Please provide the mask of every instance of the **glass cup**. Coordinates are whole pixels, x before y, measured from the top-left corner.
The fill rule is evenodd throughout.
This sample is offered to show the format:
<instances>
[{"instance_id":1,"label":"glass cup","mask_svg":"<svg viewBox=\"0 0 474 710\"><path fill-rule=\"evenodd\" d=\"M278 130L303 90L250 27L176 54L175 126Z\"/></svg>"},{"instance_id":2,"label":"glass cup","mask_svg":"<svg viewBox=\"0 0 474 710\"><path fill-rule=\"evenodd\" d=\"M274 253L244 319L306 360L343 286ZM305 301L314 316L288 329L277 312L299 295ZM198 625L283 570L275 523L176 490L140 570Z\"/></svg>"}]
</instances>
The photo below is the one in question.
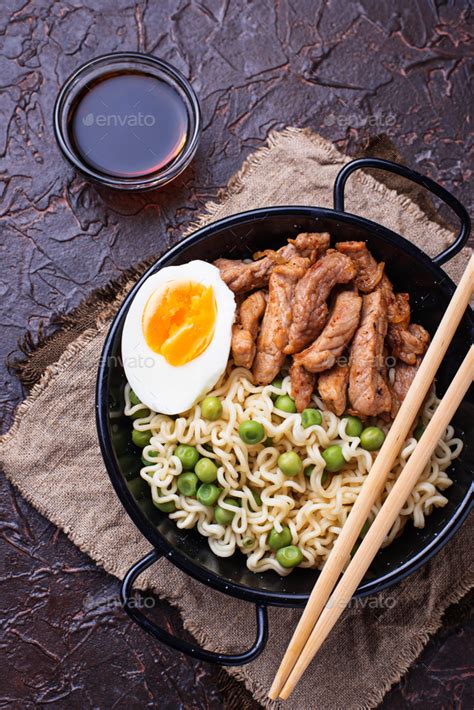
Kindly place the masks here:
<instances>
[{"instance_id":1,"label":"glass cup","mask_svg":"<svg viewBox=\"0 0 474 710\"><path fill-rule=\"evenodd\" d=\"M100 56L79 67L62 86L54 106L54 129L57 142L63 155L72 166L88 180L105 187L132 192L156 189L172 181L189 165L197 149L201 130L201 116L198 100L189 82L177 69L167 62L149 55L133 52L121 52ZM186 129L182 139L171 158L155 168L148 166L146 170L129 171L128 175L116 170L108 170L106 164L94 162L94 142L92 138L89 152L78 146L77 135L74 125L75 116L87 94L102 81L115 77L138 76L147 77L159 80L160 91L171 92L174 98L175 106L186 119ZM107 105L104 103L104 114L95 116L91 113L83 115L81 129L87 140L87 132L83 129L92 125L98 136L94 135L96 147L100 144L100 150L105 151L107 141L115 140L110 149L116 151L112 157L119 162L122 142L123 150L128 152L129 159L133 159L132 143L136 140L137 154L145 148L139 144L140 138L137 124L141 116L143 130L157 120L156 116L137 113L125 116L107 115ZM128 96L124 93L122 97L125 105ZM99 120L103 129L102 134L98 127ZM85 155L91 155L91 161L86 160ZM172 132L173 126L164 126ZM147 147L153 154L153 145ZM115 129L122 132L114 134Z\"/></svg>"}]
</instances>

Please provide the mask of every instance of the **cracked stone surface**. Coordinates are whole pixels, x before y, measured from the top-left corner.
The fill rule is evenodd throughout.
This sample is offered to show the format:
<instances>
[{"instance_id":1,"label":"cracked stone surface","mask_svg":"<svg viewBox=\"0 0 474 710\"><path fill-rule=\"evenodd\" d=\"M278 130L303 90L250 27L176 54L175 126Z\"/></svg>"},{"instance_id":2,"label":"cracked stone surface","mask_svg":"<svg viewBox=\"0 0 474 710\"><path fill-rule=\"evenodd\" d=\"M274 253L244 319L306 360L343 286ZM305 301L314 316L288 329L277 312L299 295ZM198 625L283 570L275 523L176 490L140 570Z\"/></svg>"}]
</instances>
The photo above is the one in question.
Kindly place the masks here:
<instances>
[{"instance_id":1,"label":"cracked stone surface","mask_svg":"<svg viewBox=\"0 0 474 710\"><path fill-rule=\"evenodd\" d=\"M352 155L390 142L406 163L439 181L471 208L469 150L472 146L468 94L472 55L471 10L467 2L395 1L391 3L295 0L232 0L89 1L3 0L0 21L0 105L1 337L0 348L2 426L8 428L14 408L25 394L3 363L27 329L35 331L55 313L69 311L86 295L138 261L172 245L188 222L218 193L248 154L261 145L270 131L292 125L312 127ZM128 622L116 603L117 584L30 507L2 477L1 485L2 607L2 707L27 709L45 705L52 708L218 708L226 706L216 670L161 647ZM60 85L78 65L99 54L121 50L145 51L173 62L191 81L201 100L204 130L194 164L174 183L156 194L131 197L96 192L61 160L52 131L52 106ZM434 639L404 679L384 700L385 708L473 706L467 650L473 626L468 622ZM164 604L156 617L174 633L183 633L176 613Z\"/></svg>"}]
</instances>

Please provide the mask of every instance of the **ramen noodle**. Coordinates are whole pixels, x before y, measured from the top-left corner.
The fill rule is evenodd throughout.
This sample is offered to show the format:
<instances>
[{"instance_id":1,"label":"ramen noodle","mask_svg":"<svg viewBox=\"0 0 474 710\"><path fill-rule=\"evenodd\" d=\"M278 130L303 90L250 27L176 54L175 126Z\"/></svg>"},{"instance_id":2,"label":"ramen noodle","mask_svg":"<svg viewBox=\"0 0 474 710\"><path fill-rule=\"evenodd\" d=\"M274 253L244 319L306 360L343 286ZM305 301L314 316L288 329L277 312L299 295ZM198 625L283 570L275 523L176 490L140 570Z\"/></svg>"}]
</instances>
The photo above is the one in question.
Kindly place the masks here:
<instances>
[{"instance_id":1,"label":"ramen noodle","mask_svg":"<svg viewBox=\"0 0 474 710\"><path fill-rule=\"evenodd\" d=\"M181 530L194 528L207 539L211 550L220 557L229 557L239 550L246 556L247 568L256 573L272 570L285 576L292 570L281 566L268 542L269 533L287 526L291 532L292 544L298 546L304 557L299 567L321 568L328 557L361 489L376 455L361 447L359 438L346 435L346 419L327 410L317 395L312 396L312 406L321 409L322 424L303 428L300 414L281 411L275 408L272 395L290 392L290 377L285 375L281 390L272 385L260 386L253 384L250 371L230 363L226 372L210 395L220 398L223 408L222 417L215 421L204 420L198 403L183 415L175 417L157 413L134 419L133 425L136 430L152 432L150 443L142 449L144 465L139 474L149 485L154 503L174 502L175 510L168 515ZM445 472L462 450L462 441L454 436L454 427L448 426L383 544L390 544L399 534L409 519L416 528L424 528L426 516L435 508L446 505L447 500L443 493L453 482ZM216 505L235 514L228 525L215 523L213 508L202 504L196 498L181 495L177 487L177 479L183 470L181 462L174 452L180 443L195 446L201 456L212 459L218 467L216 484L222 489ZM418 442L412 435L406 441L388 476L383 490L370 512L368 524L372 522ZM305 467L314 466L308 477L303 471L292 477L282 474L277 465L278 457L286 451L297 451ZM239 424L249 419L262 424L267 438L261 444L246 445L239 436ZM341 446L346 465L339 473L327 474L321 451L334 444ZM433 390L426 400L420 416L423 425L430 420L439 402ZM128 384L125 389L125 415L137 417L142 404L132 405ZM373 419L373 424L387 432L390 425L379 419ZM239 500L239 507L231 506L224 499L228 496Z\"/></svg>"}]
</instances>

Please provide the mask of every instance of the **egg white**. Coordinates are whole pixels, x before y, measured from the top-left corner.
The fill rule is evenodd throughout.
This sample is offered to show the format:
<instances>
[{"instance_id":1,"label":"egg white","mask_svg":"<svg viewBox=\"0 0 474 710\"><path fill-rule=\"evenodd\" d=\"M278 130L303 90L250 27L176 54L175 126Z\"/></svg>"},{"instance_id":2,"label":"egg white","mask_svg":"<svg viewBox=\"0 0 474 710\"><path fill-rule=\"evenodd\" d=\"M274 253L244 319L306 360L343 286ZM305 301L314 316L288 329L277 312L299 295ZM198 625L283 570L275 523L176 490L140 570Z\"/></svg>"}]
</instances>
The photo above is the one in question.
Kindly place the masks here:
<instances>
[{"instance_id":1,"label":"egg white","mask_svg":"<svg viewBox=\"0 0 474 710\"><path fill-rule=\"evenodd\" d=\"M178 414L186 411L208 392L212 389L224 371L229 357L231 342L232 325L234 321L236 305L234 295L221 278L219 271L215 266L204 261L196 260L183 265L166 267L147 278L134 297L127 314L122 334L122 360L128 382L140 400L152 410L166 414ZM155 352L147 345L142 328L142 316L146 303L153 292L168 285L171 281L182 282L193 281L213 288L217 312L213 337L207 348L196 358L181 366L171 366L163 356Z\"/></svg>"}]
</instances>

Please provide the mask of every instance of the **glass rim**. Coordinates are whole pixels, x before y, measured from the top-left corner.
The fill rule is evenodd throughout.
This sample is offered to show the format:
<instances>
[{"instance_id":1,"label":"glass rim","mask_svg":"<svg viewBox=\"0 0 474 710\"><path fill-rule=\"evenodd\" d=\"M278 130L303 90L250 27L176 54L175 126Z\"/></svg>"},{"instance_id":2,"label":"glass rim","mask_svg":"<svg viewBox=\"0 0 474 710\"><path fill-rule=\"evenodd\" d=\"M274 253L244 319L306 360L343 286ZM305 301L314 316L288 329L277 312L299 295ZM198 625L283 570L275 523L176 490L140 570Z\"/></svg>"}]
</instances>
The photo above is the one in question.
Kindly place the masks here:
<instances>
[{"instance_id":1,"label":"glass rim","mask_svg":"<svg viewBox=\"0 0 474 710\"><path fill-rule=\"evenodd\" d=\"M56 140L63 156L78 172L91 181L106 187L129 191L150 190L163 186L176 178L189 164L194 156L198 146L201 132L201 113L198 99L190 83L179 70L167 61L145 53L127 51L108 53L95 57L81 65L65 80L57 96L53 111L53 127ZM174 88L179 87L187 99L187 108L190 113L190 131L183 149L176 159L163 169L149 175L130 178L113 176L90 167L73 147L67 128L67 116L65 112L66 103L74 96L74 91L78 81L87 77L88 74L101 65L112 68L116 62L129 62L133 65L143 64L160 71L160 78Z\"/></svg>"}]
</instances>

